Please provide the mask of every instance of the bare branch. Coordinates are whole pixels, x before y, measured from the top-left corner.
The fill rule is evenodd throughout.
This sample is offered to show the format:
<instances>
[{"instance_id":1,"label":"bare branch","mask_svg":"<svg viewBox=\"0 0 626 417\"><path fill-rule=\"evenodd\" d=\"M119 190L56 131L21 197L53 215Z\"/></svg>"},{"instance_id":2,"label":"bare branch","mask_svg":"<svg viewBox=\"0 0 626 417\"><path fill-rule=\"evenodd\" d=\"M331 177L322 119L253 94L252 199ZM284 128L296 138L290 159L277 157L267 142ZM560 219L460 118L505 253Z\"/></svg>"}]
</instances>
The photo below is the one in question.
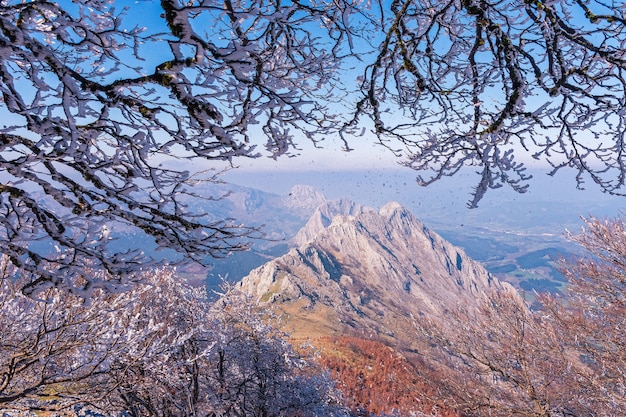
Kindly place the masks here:
<instances>
[{"instance_id":1,"label":"bare branch","mask_svg":"<svg viewBox=\"0 0 626 417\"><path fill-rule=\"evenodd\" d=\"M623 5L571 0L556 2L508 0L504 1L472 0L428 1L407 0L391 2L391 15L380 25L384 29L376 60L365 69L361 86L362 99L358 101L352 120L343 127L348 130L363 118L372 119L380 142L392 148L399 142L408 158L405 165L428 174L420 182L428 184L444 176L454 175L464 165L480 166L480 179L469 205L474 208L487 190L506 184L523 193L527 188L525 182L530 178L524 171L524 156L546 161L554 167L554 172L569 167L577 171L580 186L587 175L605 191L621 195L624 184L624 115L626 84L623 71L626 67Z\"/></svg>"}]
</instances>

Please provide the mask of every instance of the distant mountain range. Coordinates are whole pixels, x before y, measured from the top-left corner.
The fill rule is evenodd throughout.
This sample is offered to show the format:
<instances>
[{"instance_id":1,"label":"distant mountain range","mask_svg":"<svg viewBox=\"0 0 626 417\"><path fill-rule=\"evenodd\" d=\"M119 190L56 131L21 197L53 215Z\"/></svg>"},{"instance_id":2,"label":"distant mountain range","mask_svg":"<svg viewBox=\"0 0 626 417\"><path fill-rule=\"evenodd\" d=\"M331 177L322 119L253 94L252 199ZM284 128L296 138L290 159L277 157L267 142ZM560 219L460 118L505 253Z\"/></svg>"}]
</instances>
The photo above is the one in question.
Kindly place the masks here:
<instances>
[{"instance_id":1,"label":"distant mountain range","mask_svg":"<svg viewBox=\"0 0 626 417\"><path fill-rule=\"evenodd\" d=\"M207 267L191 265L179 269L180 274L198 283L205 282L211 291L217 289L224 278L231 282L238 282L253 269L288 252L290 248L299 246L331 223L334 214L341 212L347 215L354 215L363 210L362 201L343 198L329 200L315 187L308 185L296 185L282 195L230 183L217 184L199 185L195 193L208 198L196 198L188 197L185 203L192 212L204 213L216 220L230 218L241 224L261 228L265 237L251 241L251 250L244 252L236 252L227 257L216 259L207 259ZM509 216L509 224L501 217L499 225L493 216L461 208L470 214L454 215L455 207L437 207L426 210L422 207L420 217L428 227L453 244L460 247L471 257L480 262L495 276L531 294L535 291L560 291L564 282L554 263L556 258L574 253L577 248L566 241L563 236L552 233L542 233L540 228L530 221L528 228L518 230L508 229L506 225L519 223L523 219L516 214L520 207L517 203L506 209L503 202L497 210L497 216ZM150 255L168 260L176 259L177 254L164 251L157 254L155 245L140 232L128 230L121 225L111 224L110 228L113 239L110 244L112 248L121 251L139 247ZM467 221L471 216L476 217L471 224ZM482 226L478 221L481 216L485 219ZM563 231L568 224L562 224Z\"/></svg>"},{"instance_id":2,"label":"distant mountain range","mask_svg":"<svg viewBox=\"0 0 626 417\"><path fill-rule=\"evenodd\" d=\"M577 255L579 247L566 239L566 231L579 232L584 225L580 216L613 217L623 212L626 200L622 197L607 195L591 184L584 190L577 189L573 176L562 170L552 177L546 170L529 168L527 173L533 175L529 191L521 195L506 187L489 191L477 209L468 209L466 205L469 193L480 177L473 167L464 168L452 177L446 177L427 187L417 186L415 179L417 173L409 169L363 169L351 171L339 166L334 170L287 171L281 170L268 171L232 170L225 175L226 181L286 196L295 184L310 184L323 193L330 200L347 198L362 205L380 207L390 201L397 201L413 213L430 228L450 242L462 248L474 259L481 262L494 275L523 289L530 295L534 291L560 291L564 283L553 261L554 257Z\"/></svg>"}]
</instances>

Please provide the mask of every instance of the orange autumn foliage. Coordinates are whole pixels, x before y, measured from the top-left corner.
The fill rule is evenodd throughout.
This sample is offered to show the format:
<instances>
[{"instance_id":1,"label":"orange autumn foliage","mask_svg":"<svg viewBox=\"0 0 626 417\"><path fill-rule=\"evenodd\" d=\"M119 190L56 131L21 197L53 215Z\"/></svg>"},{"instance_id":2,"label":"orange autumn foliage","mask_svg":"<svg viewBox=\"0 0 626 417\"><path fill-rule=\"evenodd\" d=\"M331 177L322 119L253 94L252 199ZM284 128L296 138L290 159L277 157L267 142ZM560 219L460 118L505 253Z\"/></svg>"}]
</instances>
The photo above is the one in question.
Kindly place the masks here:
<instances>
[{"instance_id":1,"label":"orange autumn foliage","mask_svg":"<svg viewBox=\"0 0 626 417\"><path fill-rule=\"evenodd\" d=\"M428 381L427 372L390 347L380 342L352 337L327 337L316 340L312 343L320 349L320 362L330 373L345 397L346 404L359 415L366 416L392 414L396 416L410 415L412 411L440 417L458 417L458 414L435 401L434 389Z\"/></svg>"}]
</instances>

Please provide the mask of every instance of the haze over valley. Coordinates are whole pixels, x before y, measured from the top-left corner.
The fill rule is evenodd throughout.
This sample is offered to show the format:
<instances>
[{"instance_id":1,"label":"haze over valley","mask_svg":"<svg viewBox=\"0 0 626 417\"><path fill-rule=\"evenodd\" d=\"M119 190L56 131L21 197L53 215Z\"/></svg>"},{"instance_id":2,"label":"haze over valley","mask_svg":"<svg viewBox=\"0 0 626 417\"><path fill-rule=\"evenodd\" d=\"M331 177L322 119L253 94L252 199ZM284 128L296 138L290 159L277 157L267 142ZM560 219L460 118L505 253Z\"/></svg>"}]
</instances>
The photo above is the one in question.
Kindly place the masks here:
<instances>
[{"instance_id":1,"label":"haze over valley","mask_svg":"<svg viewBox=\"0 0 626 417\"><path fill-rule=\"evenodd\" d=\"M252 247L258 251L234 254L235 261L216 261L216 268L209 275L209 282L226 273L235 281L243 277L250 266L264 262L262 252L267 251L268 258L286 250L286 244L322 200L346 198L360 205L379 208L391 201L398 202L430 228L452 243L462 248L472 258L484 264L489 271L523 291L557 291L562 288L563 278L554 266L553 260L578 251L579 247L567 239L567 231L578 233L584 225L580 216L615 217L622 211L622 198L604 194L596 190L575 190L572 179L568 180L562 176L550 177L543 171L534 172L535 179L527 193L520 194L511 190L501 189L489 191L477 209L468 209L466 205L475 176L469 171L426 187L420 187L415 180L415 173L409 170L376 170L314 172L250 172L235 170L226 173L224 180L246 187L237 189L229 199L240 201L232 216L245 223L264 224L263 230L272 238L279 238L273 242L255 242ZM319 191L316 195L291 195L294 186L304 184L314 187L303 192ZM293 210L293 204L299 204L298 210ZM287 207L291 198L292 209Z\"/></svg>"}]
</instances>

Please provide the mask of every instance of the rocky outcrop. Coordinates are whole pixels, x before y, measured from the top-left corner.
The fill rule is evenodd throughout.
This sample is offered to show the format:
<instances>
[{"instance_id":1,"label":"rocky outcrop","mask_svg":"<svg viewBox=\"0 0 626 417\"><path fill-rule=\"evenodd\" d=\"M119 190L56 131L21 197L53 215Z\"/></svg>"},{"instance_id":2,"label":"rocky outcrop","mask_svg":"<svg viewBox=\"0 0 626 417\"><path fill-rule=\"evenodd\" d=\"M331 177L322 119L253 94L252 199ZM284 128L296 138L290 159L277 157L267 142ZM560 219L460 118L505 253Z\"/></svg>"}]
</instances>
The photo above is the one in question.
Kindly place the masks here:
<instances>
[{"instance_id":1,"label":"rocky outcrop","mask_svg":"<svg viewBox=\"0 0 626 417\"><path fill-rule=\"evenodd\" d=\"M441 317L461 304L467 306L478 305L478 300L490 289L515 292L509 285L496 280L479 264L471 259L460 249L452 245L427 228L398 203L389 203L378 211L362 208L344 201L336 204L349 214L340 214L329 220L333 209L326 207L316 211L309 230L300 236L301 245L284 255L254 270L240 282L239 288L259 302L270 305L282 314L290 331L302 334L340 334L351 333L361 336L375 335L379 338L389 338L409 349L414 335L415 322L422 316Z\"/></svg>"},{"instance_id":2,"label":"rocky outcrop","mask_svg":"<svg viewBox=\"0 0 626 417\"><path fill-rule=\"evenodd\" d=\"M304 245L313 239L330 225L336 216L353 216L361 213L365 211L370 211L374 209L364 207L346 198L327 202L318 206L304 227L303 226L290 241L290 245L297 247Z\"/></svg>"}]
</instances>

